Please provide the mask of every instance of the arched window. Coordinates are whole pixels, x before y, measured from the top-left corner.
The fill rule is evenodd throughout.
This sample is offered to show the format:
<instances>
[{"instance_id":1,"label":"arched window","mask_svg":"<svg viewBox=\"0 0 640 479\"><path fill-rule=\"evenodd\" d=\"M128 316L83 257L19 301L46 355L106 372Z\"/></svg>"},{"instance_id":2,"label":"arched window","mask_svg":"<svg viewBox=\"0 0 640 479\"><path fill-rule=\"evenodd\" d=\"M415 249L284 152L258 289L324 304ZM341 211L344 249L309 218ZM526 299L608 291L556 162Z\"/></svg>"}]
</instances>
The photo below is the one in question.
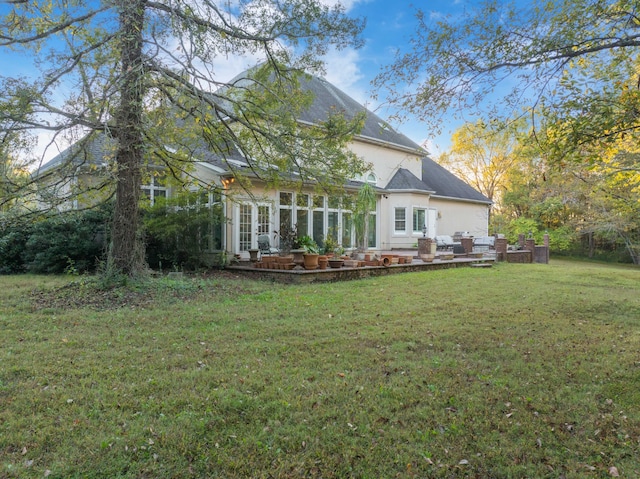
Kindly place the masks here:
<instances>
[{"instance_id":1,"label":"arched window","mask_svg":"<svg viewBox=\"0 0 640 479\"><path fill-rule=\"evenodd\" d=\"M371 173L367 174L365 179L366 183L368 183L374 186L378 185L377 184L377 177L373 172L369 172Z\"/></svg>"}]
</instances>

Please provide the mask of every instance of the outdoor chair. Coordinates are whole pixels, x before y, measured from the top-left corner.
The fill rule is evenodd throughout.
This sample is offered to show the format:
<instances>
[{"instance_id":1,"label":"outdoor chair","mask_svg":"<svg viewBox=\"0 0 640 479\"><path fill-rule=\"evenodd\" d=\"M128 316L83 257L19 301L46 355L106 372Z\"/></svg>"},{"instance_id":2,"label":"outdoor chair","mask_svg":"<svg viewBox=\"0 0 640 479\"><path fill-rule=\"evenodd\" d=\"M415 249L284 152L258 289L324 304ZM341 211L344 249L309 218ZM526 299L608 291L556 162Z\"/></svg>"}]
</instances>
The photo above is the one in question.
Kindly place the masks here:
<instances>
[{"instance_id":1,"label":"outdoor chair","mask_svg":"<svg viewBox=\"0 0 640 479\"><path fill-rule=\"evenodd\" d=\"M482 237L475 237L473 241L473 247L474 251L488 251L495 248L495 237L491 236L484 236Z\"/></svg>"},{"instance_id":2,"label":"outdoor chair","mask_svg":"<svg viewBox=\"0 0 640 479\"><path fill-rule=\"evenodd\" d=\"M258 248L261 255L275 255L279 254L279 250L275 247L271 247L269 237L269 236L265 234L258 236Z\"/></svg>"},{"instance_id":3,"label":"outdoor chair","mask_svg":"<svg viewBox=\"0 0 640 479\"><path fill-rule=\"evenodd\" d=\"M460 245L460 242L454 242L453 238L449 235L439 235L435 237L437 250L444 251L453 250L455 245Z\"/></svg>"}]
</instances>

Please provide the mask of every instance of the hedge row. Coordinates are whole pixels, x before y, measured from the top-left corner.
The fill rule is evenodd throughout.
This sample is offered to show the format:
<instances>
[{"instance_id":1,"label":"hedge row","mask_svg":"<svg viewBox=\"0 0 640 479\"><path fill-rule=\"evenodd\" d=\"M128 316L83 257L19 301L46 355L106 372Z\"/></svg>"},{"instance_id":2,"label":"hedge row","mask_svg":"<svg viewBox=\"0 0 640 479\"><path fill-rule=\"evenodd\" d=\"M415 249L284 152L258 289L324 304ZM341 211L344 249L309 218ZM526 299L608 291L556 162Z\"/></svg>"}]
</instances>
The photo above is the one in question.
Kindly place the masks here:
<instances>
[{"instance_id":1,"label":"hedge row","mask_svg":"<svg viewBox=\"0 0 640 479\"><path fill-rule=\"evenodd\" d=\"M106 204L92 210L58 213L31 223L5 223L0 216L0 274L32 273L49 274L94 272L106 258L109 230L113 208L111 204ZM189 202L196 205L193 195L185 195L172 202L163 202L153 207L143 209L147 264L154 269L198 269L206 266L202 256L206 250L222 248L219 239L212 231L220 229L222 215L219 206L208 208L189 206ZM175 204L180 200L185 204Z\"/></svg>"},{"instance_id":2,"label":"hedge row","mask_svg":"<svg viewBox=\"0 0 640 479\"><path fill-rule=\"evenodd\" d=\"M43 273L54 274L68 272L78 273L95 271L105 256L111 211L110 206L104 206L97 209L80 212L74 211L59 213L31 223L5 224L0 223L0 274L29 273Z\"/></svg>"}]
</instances>

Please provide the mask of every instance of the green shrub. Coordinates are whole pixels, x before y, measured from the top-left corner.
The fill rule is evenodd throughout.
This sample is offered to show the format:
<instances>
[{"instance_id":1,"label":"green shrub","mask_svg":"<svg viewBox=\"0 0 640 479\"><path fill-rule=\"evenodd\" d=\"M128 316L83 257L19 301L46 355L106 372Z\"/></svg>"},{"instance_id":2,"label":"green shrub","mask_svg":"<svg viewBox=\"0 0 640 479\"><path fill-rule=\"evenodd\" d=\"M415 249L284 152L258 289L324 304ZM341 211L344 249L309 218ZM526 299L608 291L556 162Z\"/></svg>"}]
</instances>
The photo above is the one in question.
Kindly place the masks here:
<instances>
[{"instance_id":1,"label":"green shrub","mask_svg":"<svg viewBox=\"0 0 640 479\"><path fill-rule=\"evenodd\" d=\"M547 231L549 235L550 249L551 251L556 253L570 250L573 244L578 240L574 228L567 226L562 227Z\"/></svg>"},{"instance_id":2,"label":"green shrub","mask_svg":"<svg viewBox=\"0 0 640 479\"><path fill-rule=\"evenodd\" d=\"M509 244L516 244L518 241L519 234L524 234L527 238L530 232L534 234L534 238L538 231L538 226L536 221L532 219L524 218L519 218L512 221L506 225L505 230L505 235L507 239Z\"/></svg>"},{"instance_id":3,"label":"green shrub","mask_svg":"<svg viewBox=\"0 0 640 479\"><path fill-rule=\"evenodd\" d=\"M564 226L550 230L542 230L534 219L524 218L519 218L508 223L505 228L505 234L509 244L516 244L520 234L524 234L527 239L531 233L537 245L543 244L545 234L549 235L550 250L553 252L559 252L568 251L574 244L577 237L574 229L569 226Z\"/></svg>"},{"instance_id":4,"label":"green shrub","mask_svg":"<svg viewBox=\"0 0 640 479\"><path fill-rule=\"evenodd\" d=\"M24 273L26 269L24 258L27 241L31 234L32 228L31 224L15 224L11 225L6 225L0 228L0 274L11 274Z\"/></svg>"},{"instance_id":5,"label":"green shrub","mask_svg":"<svg viewBox=\"0 0 640 479\"><path fill-rule=\"evenodd\" d=\"M575 238L567 249L558 251L560 255L569 257L584 258L611 263L632 263L633 261L628 249L624 242L615 232L598 231L591 234L587 233L580 234L576 233Z\"/></svg>"},{"instance_id":6,"label":"green shrub","mask_svg":"<svg viewBox=\"0 0 640 479\"><path fill-rule=\"evenodd\" d=\"M106 252L108 225L111 215L111 209L108 205L96 209L81 212L75 211L65 212L47 218L34 224L25 245L23 256L24 268L27 272L57 274L65 272L79 273L94 271Z\"/></svg>"},{"instance_id":7,"label":"green shrub","mask_svg":"<svg viewBox=\"0 0 640 479\"><path fill-rule=\"evenodd\" d=\"M164 201L159 201L145 212L144 219L147 261L150 267L156 269L182 269L193 270L208 266L205 260L205 253L213 251L220 251L222 247L221 240L221 227L224 222L220 201L208 206L208 193L202 191L186 193Z\"/></svg>"}]
</instances>

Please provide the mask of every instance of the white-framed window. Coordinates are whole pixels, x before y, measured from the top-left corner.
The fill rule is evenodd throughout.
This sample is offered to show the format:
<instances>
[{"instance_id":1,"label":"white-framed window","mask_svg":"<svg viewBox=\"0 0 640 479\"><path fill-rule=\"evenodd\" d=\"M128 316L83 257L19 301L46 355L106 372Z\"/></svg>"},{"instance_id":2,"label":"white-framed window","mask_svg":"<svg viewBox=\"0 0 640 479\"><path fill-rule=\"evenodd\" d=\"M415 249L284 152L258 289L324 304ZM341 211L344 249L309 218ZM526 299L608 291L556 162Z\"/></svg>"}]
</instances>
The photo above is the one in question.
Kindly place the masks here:
<instances>
[{"instance_id":1,"label":"white-framed window","mask_svg":"<svg viewBox=\"0 0 640 479\"><path fill-rule=\"evenodd\" d=\"M295 198L296 210L294 220L297 230L298 236L310 235L309 227L310 229L310 195L302 193L297 193Z\"/></svg>"},{"instance_id":2,"label":"white-framed window","mask_svg":"<svg viewBox=\"0 0 640 479\"><path fill-rule=\"evenodd\" d=\"M293 212L293 193L289 192L279 192L279 232L286 231L287 228L291 228L294 224L293 219L294 210Z\"/></svg>"},{"instance_id":3,"label":"white-framed window","mask_svg":"<svg viewBox=\"0 0 640 479\"><path fill-rule=\"evenodd\" d=\"M413 207L413 233L422 233L423 229L427 223L427 214L426 216L427 208L417 208Z\"/></svg>"},{"instance_id":4,"label":"white-framed window","mask_svg":"<svg viewBox=\"0 0 640 479\"><path fill-rule=\"evenodd\" d=\"M369 248L375 248L377 244L377 212L375 209L370 212L369 217L368 243L367 246Z\"/></svg>"},{"instance_id":5,"label":"white-framed window","mask_svg":"<svg viewBox=\"0 0 640 479\"><path fill-rule=\"evenodd\" d=\"M312 214L312 237L317 244L323 244L324 236L326 233L325 224L326 202L325 196L319 195L314 195L312 198L312 205L313 209Z\"/></svg>"},{"instance_id":6,"label":"white-framed window","mask_svg":"<svg viewBox=\"0 0 640 479\"><path fill-rule=\"evenodd\" d=\"M354 245L354 232L353 234L354 226L353 221L352 212L347 210L342 210L342 226L341 243L343 248L352 248Z\"/></svg>"},{"instance_id":7,"label":"white-framed window","mask_svg":"<svg viewBox=\"0 0 640 479\"><path fill-rule=\"evenodd\" d=\"M406 207L394 207L394 234L406 234Z\"/></svg>"},{"instance_id":8,"label":"white-framed window","mask_svg":"<svg viewBox=\"0 0 640 479\"><path fill-rule=\"evenodd\" d=\"M413 212L412 231L414 236L423 234L423 228L426 228L426 233L427 237L435 238L436 232L436 227L437 229L436 218L437 212L436 208L413 207Z\"/></svg>"},{"instance_id":9,"label":"white-framed window","mask_svg":"<svg viewBox=\"0 0 640 479\"><path fill-rule=\"evenodd\" d=\"M373 186L376 186L378 181L378 179L374 172L369 172L365 177L365 182Z\"/></svg>"},{"instance_id":10,"label":"white-framed window","mask_svg":"<svg viewBox=\"0 0 640 479\"><path fill-rule=\"evenodd\" d=\"M341 225L340 224L340 212L341 202L339 196L329 196L327 200L328 207L327 212L327 223L326 236L331 236L337 243L342 244L342 242L339 234Z\"/></svg>"},{"instance_id":11,"label":"white-framed window","mask_svg":"<svg viewBox=\"0 0 640 479\"><path fill-rule=\"evenodd\" d=\"M270 206L266 205L258 205L257 210L257 234L261 235L265 234L271 236L271 210Z\"/></svg>"},{"instance_id":12,"label":"white-framed window","mask_svg":"<svg viewBox=\"0 0 640 479\"><path fill-rule=\"evenodd\" d=\"M279 213L278 228L277 230L281 239L295 225L294 218L294 194L291 192L280 192L279 195L278 209ZM282 247L279 241L277 246Z\"/></svg>"},{"instance_id":13,"label":"white-framed window","mask_svg":"<svg viewBox=\"0 0 640 479\"><path fill-rule=\"evenodd\" d=\"M352 209L353 198L346 198L335 196L314 195L294 192L279 192L278 212L279 216L277 223L282 230L284 225L296 226L298 236L309 235L322 246L327 235L331 235L336 240L345 248L353 248L355 236ZM375 223L372 228L375 244Z\"/></svg>"},{"instance_id":14,"label":"white-framed window","mask_svg":"<svg viewBox=\"0 0 640 479\"><path fill-rule=\"evenodd\" d=\"M148 200L152 207L159 198L168 198L168 189L160 178L152 174L148 183L141 186L143 194Z\"/></svg>"},{"instance_id":15,"label":"white-framed window","mask_svg":"<svg viewBox=\"0 0 640 479\"><path fill-rule=\"evenodd\" d=\"M253 223L252 216L253 206L250 204L239 204L239 211L238 223L239 227L239 251L246 251L252 248L253 244Z\"/></svg>"}]
</instances>

